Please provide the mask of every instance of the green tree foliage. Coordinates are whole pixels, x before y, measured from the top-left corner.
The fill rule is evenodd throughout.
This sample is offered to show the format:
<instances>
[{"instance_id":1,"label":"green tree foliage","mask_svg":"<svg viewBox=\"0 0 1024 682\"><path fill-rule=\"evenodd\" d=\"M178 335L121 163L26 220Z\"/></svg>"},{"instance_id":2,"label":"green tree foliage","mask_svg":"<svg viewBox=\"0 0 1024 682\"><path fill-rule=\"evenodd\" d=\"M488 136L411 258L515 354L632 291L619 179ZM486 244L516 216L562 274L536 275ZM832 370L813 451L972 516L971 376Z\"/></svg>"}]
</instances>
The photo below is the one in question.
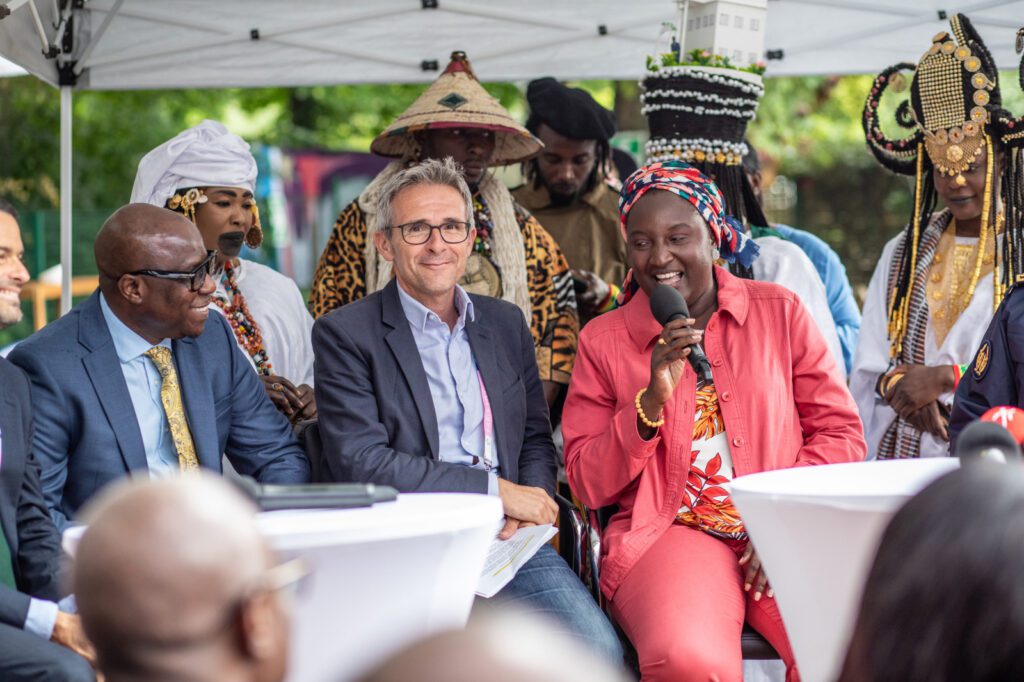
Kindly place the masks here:
<instances>
[{"instance_id":1,"label":"green tree foliage","mask_svg":"<svg viewBox=\"0 0 1024 682\"><path fill-rule=\"evenodd\" d=\"M105 215L128 200L138 161L144 153L184 129L206 118L219 119L250 141L295 149L310 148L367 151L374 136L400 114L423 90L423 85L355 85L237 90L171 90L124 92L81 92L74 95L74 202L76 214L75 274L93 273L91 244ZM854 287L865 287L885 242L901 229L910 214L909 182L882 169L866 150L859 118L872 77L855 76L839 78L770 78L750 136L766 158L766 177L785 176L797 186L797 203L771 217L809 230L829 241L844 260ZM31 262L38 251L45 266L58 262L59 92L31 77L0 79L0 195L8 197L25 213L24 235ZM588 81L580 83L604 106L615 109L622 129L643 129L635 82ZM485 86L521 121L526 118L526 106L519 85L491 82ZM1005 106L1018 114L1024 109L1024 95L1017 90L1015 73L1002 73ZM31 331L24 325L0 334L0 346Z\"/></svg>"}]
</instances>

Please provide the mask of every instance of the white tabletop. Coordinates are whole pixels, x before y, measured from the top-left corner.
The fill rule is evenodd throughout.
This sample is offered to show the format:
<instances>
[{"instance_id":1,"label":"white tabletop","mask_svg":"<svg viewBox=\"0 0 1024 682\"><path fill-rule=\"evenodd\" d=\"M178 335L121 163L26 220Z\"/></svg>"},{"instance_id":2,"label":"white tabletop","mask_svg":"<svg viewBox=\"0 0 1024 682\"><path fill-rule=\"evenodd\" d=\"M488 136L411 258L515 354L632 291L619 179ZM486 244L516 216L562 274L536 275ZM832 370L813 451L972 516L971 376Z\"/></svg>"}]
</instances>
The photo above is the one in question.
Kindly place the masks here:
<instances>
[{"instance_id":1,"label":"white tabletop","mask_svg":"<svg viewBox=\"0 0 1024 682\"><path fill-rule=\"evenodd\" d=\"M436 493L399 495L396 501L359 509L261 512L255 520L270 544L284 558L302 555L313 567L305 590L299 596L293 618L289 682L346 682L414 640L448 629L466 625L486 555L503 516L500 497L474 494ZM72 557L85 527L73 527L64 532L63 544Z\"/></svg>"},{"instance_id":2,"label":"white tabletop","mask_svg":"<svg viewBox=\"0 0 1024 682\"><path fill-rule=\"evenodd\" d=\"M866 462L790 468L740 477L731 483L731 494L772 585L803 680L825 682L836 678L844 658L867 574L872 564L881 534L893 515L905 502L931 482L958 467L960 461L950 458Z\"/></svg>"}]
</instances>

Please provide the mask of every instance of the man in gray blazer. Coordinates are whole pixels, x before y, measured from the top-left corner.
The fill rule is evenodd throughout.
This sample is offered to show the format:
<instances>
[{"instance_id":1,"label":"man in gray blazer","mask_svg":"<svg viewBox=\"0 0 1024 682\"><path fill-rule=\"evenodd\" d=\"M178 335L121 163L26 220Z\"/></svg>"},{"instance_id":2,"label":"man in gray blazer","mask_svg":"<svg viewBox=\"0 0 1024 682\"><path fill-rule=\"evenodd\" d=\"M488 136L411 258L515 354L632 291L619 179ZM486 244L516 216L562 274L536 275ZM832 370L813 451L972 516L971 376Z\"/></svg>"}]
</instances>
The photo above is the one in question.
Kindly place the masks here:
<instances>
[{"instance_id":1,"label":"man in gray blazer","mask_svg":"<svg viewBox=\"0 0 1024 682\"><path fill-rule=\"evenodd\" d=\"M472 254L488 245L476 241L471 195L458 166L448 159L427 161L399 173L382 187L377 205L380 229L372 236L376 247L393 269L395 278L382 290L318 319L313 331L317 403L326 459L332 477L338 481L355 481L391 485L404 492L473 492L500 496L507 519L499 537L508 538L521 526L552 523L557 515L554 493L556 465L546 402L539 377L531 335L521 311L511 303L469 294L456 284ZM588 592L549 544L544 546L494 599L545 613L612 661L621 662L621 648L616 635Z\"/></svg>"}]
</instances>

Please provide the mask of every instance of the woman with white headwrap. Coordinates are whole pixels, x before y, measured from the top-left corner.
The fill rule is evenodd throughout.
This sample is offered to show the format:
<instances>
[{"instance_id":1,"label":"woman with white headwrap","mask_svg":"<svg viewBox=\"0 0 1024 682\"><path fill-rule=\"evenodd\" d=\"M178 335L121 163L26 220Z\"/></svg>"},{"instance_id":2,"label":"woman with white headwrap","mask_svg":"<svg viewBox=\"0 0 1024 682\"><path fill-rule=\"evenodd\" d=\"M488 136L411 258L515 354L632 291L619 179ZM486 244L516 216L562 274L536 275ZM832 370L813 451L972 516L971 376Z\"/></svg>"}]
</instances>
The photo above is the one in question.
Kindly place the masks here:
<instances>
[{"instance_id":1,"label":"woman with white headwrap","mask_svg":"<svg viewBox=\"0 0 1024 682\"><path fill-rule=\"evenodd\" d=\"M263 241L259 215L253 194L257 175L257 165L246 142L215 121L205 120L147 153L140 162L131 197L132 203L147 203L181 212L197 225L207 248L217 250L216 290L211 306L225 315L234 332L237 343L263 380L267 393L277 407L293 421L316 417L316 407L313 396L313 359L310 334L313 322L295 282L262 264L238 257L243 243L254 249Z\"/></svg>"}]
</instances>

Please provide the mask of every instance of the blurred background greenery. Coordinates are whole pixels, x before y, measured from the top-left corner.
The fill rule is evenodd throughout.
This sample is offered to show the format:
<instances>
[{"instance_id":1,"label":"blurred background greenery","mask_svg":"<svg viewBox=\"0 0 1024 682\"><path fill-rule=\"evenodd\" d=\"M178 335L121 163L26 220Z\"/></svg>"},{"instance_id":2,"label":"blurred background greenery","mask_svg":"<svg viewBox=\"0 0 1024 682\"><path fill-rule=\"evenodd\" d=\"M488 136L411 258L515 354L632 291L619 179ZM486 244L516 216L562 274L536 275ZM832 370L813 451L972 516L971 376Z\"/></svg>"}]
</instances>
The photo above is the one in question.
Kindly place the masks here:
<instances>
[{"instance_id":1,"label":"blurred background greenery","mask_svg":"<svg viewBox=\"0 0 1024 682\"><path fill-rule=\"evenodd\" d=\"M204 118L216 118L250 141L292 149L367 151L372 138L410 104L423 89L423 85L366 85L234 90L179 90L75 93L74 104L74 204L75 211L74 274L94 274L91 241L110 211L128 201L138 160L147 151ZM765 197L771 219L810 230L828 241L842 258L856 291L864 290L884 243L899 231L909 215L909 180L884 171L866 151L859 118L871 80L871 76L767 78L765 96L748 134L761 153L769 188ZM58 263L59 92L31 77L0 78L0 195L9 199L21 210L27 261L33 271ZM604 105L615 110L621 131L644 131L635 82L580 82ZM521 84L491 83L485 87L521 120L527 115ZM32 332L28 319L0 333L1 347ZM1024 96L1014 87L1005 87L1004 105L1018 114L1024 109ZM1013 74L1005 73L1003 83L1015 83ZM637 135L622 137L636 146Z\"/></svg>"}]
</instances>

